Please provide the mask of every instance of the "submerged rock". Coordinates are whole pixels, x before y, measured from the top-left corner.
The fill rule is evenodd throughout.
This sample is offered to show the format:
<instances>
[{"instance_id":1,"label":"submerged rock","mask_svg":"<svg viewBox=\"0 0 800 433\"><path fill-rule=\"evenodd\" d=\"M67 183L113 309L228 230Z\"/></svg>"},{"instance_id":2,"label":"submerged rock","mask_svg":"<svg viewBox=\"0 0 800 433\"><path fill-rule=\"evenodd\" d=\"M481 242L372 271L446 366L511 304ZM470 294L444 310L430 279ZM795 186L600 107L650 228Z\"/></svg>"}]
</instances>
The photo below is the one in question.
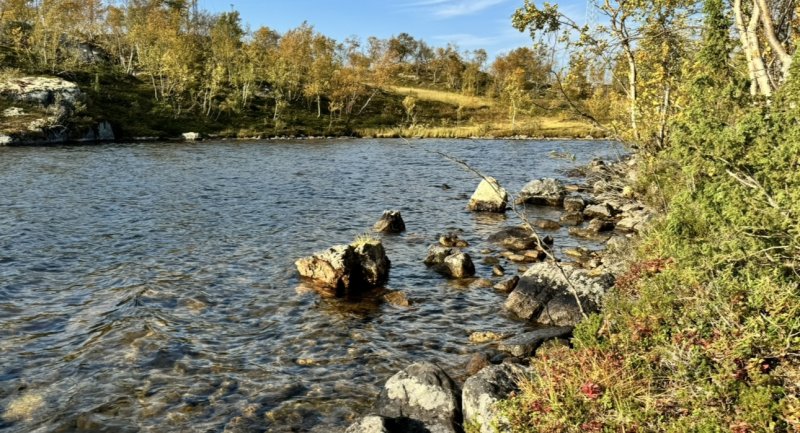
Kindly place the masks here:
<instances>
[{"instance_id":1,"label":"submerged rock","mask_svg":"<svg viewBox=\"0 0 800 433\"><path fill-rule=\"evenodd\" d=\"M468 205L468 210L479 212L486 212L505 213L508 202L508 194L506 190L500 186L496 179L489 177L485 177L481 182L472 196Z\"/></svg>"},{"instance_id":2,"label":"submerged rock","mask_svg":"<svg viewBox=\"0 0 800 433\"><path fill-rule=\"evenodd\" d=\"M187 132L181 134L182 138L186 141L196 141L201 139L201 134L196 132Z\"/></svg>"},{"instance_id":3,"label":"submerged rock","mask_svg":"<svg viewBox=\"0 0 800 433\"><path fill-rule=\"evenodd\" d=\"M454 433L460 431L461 413L461 407L458 389L454 381L437 365L427 362L421 362L413 364L391 377L386 383L380 395L378 402L378 414L404 424L405 429L397 431L412 432L416 431L443 432Z\"/></svg>"},{"instance_id":4,"label":"submerged rock","mask_svg":"<svg viewBox=\"0 0 800 433\"><path fill-rule=\"evenodd\" d=\"M322 286L333 290L337 296L346 296L383 285L388 278L390 262L380 241L371 239L365 241L357 242L353 245L338 245L308 257L297 260L295 264L300 275L310 279Z\"/></svg>"},{"instance_id":5,"label":"submerged rock","mask_svg":"<svg viewBox=\"0 0 800 433\"><path fill-rule=\"evenodd\" d=\"M459 234L456 232L451 232L443 234L439 237L439 244L445 247L456 248L465 248L469 246L468 242L460 238Z\"/></svg>"},{"instance_id":6,"label":"submerged rock","mask_svg":"<svg viewBox=\"0 0 800 433\"><path fill-rule=\"evenodd\" d=\"M517 202L521 204L524 203L539 205L558 206L562 205L566 192L563 184L558 180L550 178L544 178L531 181L523 187L519 195Z\"/></svg>"},{"instance_id":7,"label":"submerged rock","mask_svg":"<svg viewBox=\"0 0 800 433\"><path fill-rule=\"evenodd\" d=\"M508 398L511 393L520 391L516 381L525 375L526 371L523 367L510 363L502 363L504 364L487 366L471 377L467 379L463 387L462 398L465 424L477 425L479 433L496 433L508 430L508 420L503 417L498 409L498 403Z\"/></svg>"},{"instance_id":8,"label":"submerged rock","mask_svg":"<svg viewBox=\"0 0 800 433\"><path fill-rule=\"evenodd\" d=\"M405 224L400 212L395 210L385 210L382 216L374 225L373 229L378 232L387 233L400 233L406 230Z\"/></svg>"},{"instance_id":9,"label":"submerged rock","mask_svg":"<svg viewBox=\"0 0 800 433\"><path fill-rule=\"evenodd\" d=\"M560 223L552 220L541 218L533 220L532 225L535 227L545 230L558 230L562 227Z\"/></svg>"}]
</instances>

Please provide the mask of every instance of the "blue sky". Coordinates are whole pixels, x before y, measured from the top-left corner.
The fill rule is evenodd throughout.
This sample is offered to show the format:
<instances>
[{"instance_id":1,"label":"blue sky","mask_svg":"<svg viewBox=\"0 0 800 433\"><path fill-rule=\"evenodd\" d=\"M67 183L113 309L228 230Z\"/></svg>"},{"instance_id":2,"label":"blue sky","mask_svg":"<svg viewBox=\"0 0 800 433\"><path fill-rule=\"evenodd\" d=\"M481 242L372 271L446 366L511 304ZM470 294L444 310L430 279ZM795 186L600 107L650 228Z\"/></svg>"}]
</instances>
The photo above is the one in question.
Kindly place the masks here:
<instances>
[{"instance_id":1,"label":"blue sky","mask_svg":"<svg viewBox=\"0 0 800 433\"><path fill-rule=\"evenodd\" d=\"M363 40L370 36L385 38L405 32L434 46L443 46L450 42L456 43L463 50L485 48L491 57L518 47L532 44L528 35L517 31L511 27L510 18L516 8L524 4L522 0L200 0L201 8L213 12L229 11L232 7L240 12L244 23L254 30L261 26L267 26L281 32L296 27L306 20L322 33L341 41L350 36L358 36ZM585 9L585 0L558 1L562 9L575 19L582 22Z\"/></svg>"}]
</instances>

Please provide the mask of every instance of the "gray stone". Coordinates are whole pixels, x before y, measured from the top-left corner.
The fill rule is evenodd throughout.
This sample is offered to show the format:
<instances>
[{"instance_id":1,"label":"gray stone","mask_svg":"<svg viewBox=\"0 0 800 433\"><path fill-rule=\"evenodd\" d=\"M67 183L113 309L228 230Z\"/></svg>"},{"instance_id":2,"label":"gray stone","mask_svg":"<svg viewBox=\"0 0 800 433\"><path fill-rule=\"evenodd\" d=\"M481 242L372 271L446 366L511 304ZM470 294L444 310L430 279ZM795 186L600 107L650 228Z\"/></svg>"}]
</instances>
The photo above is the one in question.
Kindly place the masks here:
<instances>
[{"instance_id":1,"label":"gray stone","mask_svg":"<svg viewBox=\"0 0 800 433\"><path fill-rule=\"evenodd\" d=\"M201 139L201 134L196 132L187 132L182 134L182 138L186 141L196 141Z\"/></svg>"},{"instance_id":2,"label":"gray stone","mask_svg":"<svg viewBox=\"0 0 800 433\"><path fill-rule=\"evenodd\" d=\"M446 432L453 433L458 432L461 419L460 393L454 381L437 365L427 362L420 362L413 364L391 377L386 383L378 400L378 414L383 416L407 423L409 427L405 431L411 431L420 424L430 432Z\"/></svg>"},{"instance_id":3,"label":"gray stone","mask_svg":"<svg viewBox=\"0 0 800 433\"><path fill-rule=\"evenodd\" d=\"M506 190L500 186L496 179L489 177L485 177L480 183L472 196L468 205L468 210L479 212L486 212L505 213L508 201L508 194Z\"/></svg>"},{"instance_id":4,"label":"gray stone","mask_svg":"<svg viewBox=\"0 0 800 433\"><path fill-rule=\"evenodd\" d=\"M498 264L496 265L494 265L492 269L492 274L495 276L504 276L505 274L505 269L501 266Z\"/></svg>"},{"instance_id":5,"label":"gray stone","mask_svg":"<svg viewBox=\"0 0 800 433\"><path fill-rule=\"evenodd\" d=\"M559 326L576 326L582 319L581 309L574 295L565 293L562 293L555 296L547 303L542 311L536 319L536 322L544 325ZM598 311L594 303L584 298L579 298L584 311L587 315Z\"/></svg>"},{"instance_id":6,"label":"gray stone","mask_svg":"<svg viewBox=\"0 0 800 433\"><path fill-rule=\"evenodd\" d=\"M526 203L540 205L561 206L563 202L566 193L563 184L558 180L550 178L544 178L531 181L522 188L517 201L519 203Z\"/></svg>"},{"instance_id":7,"label":"gray stone","mask_svg":"<svg viewBox=\"0 0 800 433\"><path fill-rule=\"evenodd\" d=\"M491 365L491 360L489 356L485 353L476 353L471 357L466 366L466 372L469 377L476 374L486 367Z\"/></svg>"},{"instance_id":8,"label":"gray stone","mask_svg":"<svg viewBox=\"0 0 800 433\"><path fill-rule=\"evenodd\" d=\"M489 241L498 244L504 248L514 251L519 251L528 250L537 246L538 244L535 238L530 230L524 227L512 227L510 228L505 228L493 234L489 237Z\"/></svg>"},{"instance_id":9,"label":"gray stone","mask_svg":"<svg viewBox=\"0 0 800 433\"><path fill-rule=\"evenodd\" d=\"M518 317L525 320L530 320L537 317L549 300L555 295L555 290L549 286L548 281L542 281L532 277L527 278L521 278L518 282L515 289L510 293L504 304L504 308Z\"/></svg>"},{"instance_id":10,"label":"gray stone","mask_svg":"<svg viewBox=\"0 0 800 433\"><path fill-rule=\"evenodd\" d=\"M462 397L465 424L477 425L479 433L495 433L509 430L508 421L499 411L498 403L508 398L511 393L520 391L516 381L529 373L522 367L511 363L502 363L504 364L487 366L479 372L466 380L463 388Z\"/></svg>"},{"instance_id":11,"label":"gray stone","mask_svg":"<svg viewBox=\"0 0 800 433\"><path fill-rule=\"evenodd\" d=\"M439 244L445 247L465 248L469 246L468 242L460 238L459 234L456 232L451 232L443 234L439 237Z\"/></svg>"},{"instance_id":12,"label":"gray stone","mask_svg":"<svg viewBox=\"0 0 800 433\"><path fill-rule=\"evenodd\" d=\"M3 109L2 115L5 117L15 117L24 115L25 113L23 109L18 107L10 107L4 110Z\"/></svg>"},{"instance_id":13,"label":"gray stone","mask_svg":"<svg viewBox=\"0 0 800 433\"><path fill-rule=\"evenodd\" d=\"M374 224L373 229L376 231L384 233L400 233L406 230L405 224L400 212L395 210L385 210L381 218Z\"/></svg>"},{"instance_id":14,"label":"gray stone","mask_svg":"<svg viewBox=\"0 0 800 433\"><path fill-rule=\"evenodd\" d=\"M502 351L508 352L517 357L524 357L533 355L536 349L543 343L549 340L560 338L567 338L571 335L573 328L570 326L566 327L551 327L538 329L530 332L524 333L502 341L498 345L498 349Z\"/></svg>"}]
</instances>

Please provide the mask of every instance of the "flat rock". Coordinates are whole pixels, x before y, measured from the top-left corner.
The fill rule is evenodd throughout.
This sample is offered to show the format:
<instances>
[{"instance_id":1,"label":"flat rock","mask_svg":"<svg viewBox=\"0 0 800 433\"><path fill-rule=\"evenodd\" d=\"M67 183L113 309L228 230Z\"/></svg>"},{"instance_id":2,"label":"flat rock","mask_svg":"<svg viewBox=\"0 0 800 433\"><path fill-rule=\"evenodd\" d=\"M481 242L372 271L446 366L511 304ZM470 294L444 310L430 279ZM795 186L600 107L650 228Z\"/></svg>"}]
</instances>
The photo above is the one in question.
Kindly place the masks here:
<instances>
[{"instance_id":1,"label":"flat rock","mask_svg":"<svg viewBox=\"0 0 800 433\"><path fill-rule=\"evenodd\" d=\"M581 212L567 212L561 216L559 221L562 225L571 226L577 226L583 223L584 217Z\"/></svg>"},{"instance_id":2,"label":"flat rock","mask_svg":"<svg viewBox=\"0 0 800 433\"><path fill-rule=\"evenodd\" d=\"M374 415L370 415L361 418L357 420L345 430L345 433L393 433L390 429L391 421L383 417Z\"/></svg>"},{"instance_id":3,"label":"flat rock","mask_svg":"<svg viewBox=\"0 0 800 433\"><path fill-rule=\"evenodd\" d=\"M564 209L568 212L582 212L587 204L583 197L577 194L573 194L564 198L563 205Z\"/></svg>"},{"instance_id":4,"label":"flat rock","mask_svg":"<svg viewBox=\"0 0 800 433\"><path fill-rule=\"evenodd\" d=\"M559 222L547 219L539 218L534 220L531 224L535 227L545 230L558 230L561 228L561 224Z\"/></svg>"},{"instance_id":5,"label":"flat rock","mask_svg":"<svg viewBox=\"0 0 800 433\"><path fill-rule=\"evenodd\" d=\"M498 345L498 350L509 352L514 356L521 357L531 356L541 344L549 340L560 338L567 338L572 334L573 327L569 326L565 327L551 327L538 329L530 332L524 333L502 341Z\"/></svg>"}]
</instances>

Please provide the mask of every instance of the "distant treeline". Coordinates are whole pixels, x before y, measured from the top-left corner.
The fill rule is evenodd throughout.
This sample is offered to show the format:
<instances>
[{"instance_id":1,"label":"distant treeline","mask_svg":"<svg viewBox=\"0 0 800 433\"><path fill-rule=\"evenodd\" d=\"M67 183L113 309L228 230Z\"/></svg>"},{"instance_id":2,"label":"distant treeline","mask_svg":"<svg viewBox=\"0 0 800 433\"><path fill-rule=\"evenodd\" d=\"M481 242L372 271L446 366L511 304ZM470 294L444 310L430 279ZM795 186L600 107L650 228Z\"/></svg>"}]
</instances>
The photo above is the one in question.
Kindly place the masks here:
<instances>
[{"instance_id":1,"label":"distant treeline","mask_svg":"<svg viewBox=\"0 0 800 433\"><path fill-rule=\"evenodd\" d=\"M371 37L364 41L356 39L337 41L314 30L313 26L305 23L282 34L265 26L249 32L243 25L240 14L235 11L213 14L198 9L195 0L138 0L116 1L86 0L4 0L0 5L0 57L3 65L23 71L61 75L74 71L101 71L133 76L152 85L152 97L178 114L189 112L213 118L253 110L254 99L261 101L257 108L277 123L288 106L302 104L318 117L329 116L331 121L351 118L363 112L380 90L392 85L434 88L474 96L486 96L500 102L513 119L519 110L530 109L536 98L544 97L552 85L552 57L542 50L522 47L496 58L489 65L486 50L462 51L453 45L434 47L405 33L386 39ZM587 95L589 83L584 72L567 74L569 87L577 94Z\"/></svg>"}]
</instances>

